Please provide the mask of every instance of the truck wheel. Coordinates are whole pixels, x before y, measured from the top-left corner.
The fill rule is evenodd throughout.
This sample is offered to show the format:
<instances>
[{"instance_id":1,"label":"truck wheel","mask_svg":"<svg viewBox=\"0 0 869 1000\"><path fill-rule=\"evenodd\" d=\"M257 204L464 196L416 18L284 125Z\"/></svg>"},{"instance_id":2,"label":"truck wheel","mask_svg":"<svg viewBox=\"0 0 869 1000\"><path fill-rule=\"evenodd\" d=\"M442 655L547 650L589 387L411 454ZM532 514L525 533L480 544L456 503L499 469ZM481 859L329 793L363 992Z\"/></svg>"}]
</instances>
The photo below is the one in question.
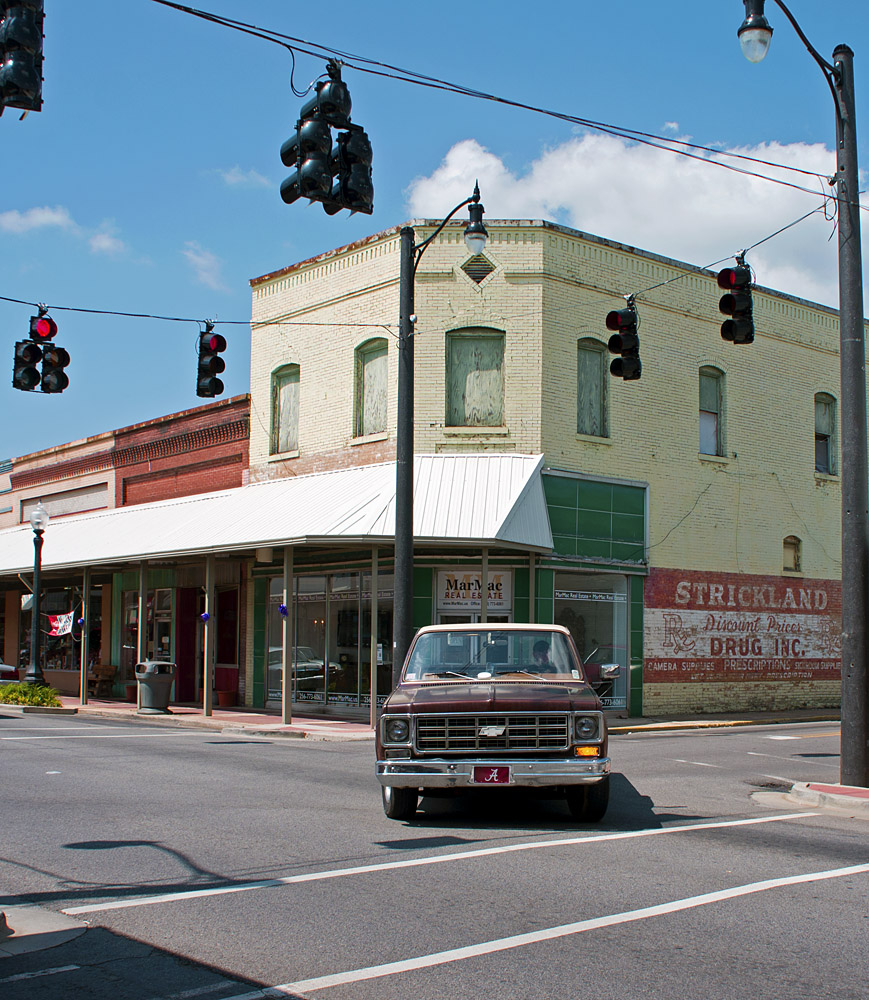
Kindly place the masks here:
<instances>
[{"instance_id":1,"label":"truck wheel","mask_svg":"<svg viewBox=\"0 0 869 1000\"><path fill-rule=\"evenodd\" d=\"M396 820L409 820L415 815L418 801L418 792L416 788L387 786L382 786L382 798L384 812L388 818Z\"/></svg>"},{"instance_id":2,"label":"truck wheel","mask_svg":"<svg viewBox=\"0 0 869 1000\"><path fill-rule=\"evenodd\" d=\"M567 801L570 811L574 818L586 823L596 823L601 821L607 811L609 798L609 775L594 784L577 786L569 789L567 793Z\"/></svg>"}]
</instances>

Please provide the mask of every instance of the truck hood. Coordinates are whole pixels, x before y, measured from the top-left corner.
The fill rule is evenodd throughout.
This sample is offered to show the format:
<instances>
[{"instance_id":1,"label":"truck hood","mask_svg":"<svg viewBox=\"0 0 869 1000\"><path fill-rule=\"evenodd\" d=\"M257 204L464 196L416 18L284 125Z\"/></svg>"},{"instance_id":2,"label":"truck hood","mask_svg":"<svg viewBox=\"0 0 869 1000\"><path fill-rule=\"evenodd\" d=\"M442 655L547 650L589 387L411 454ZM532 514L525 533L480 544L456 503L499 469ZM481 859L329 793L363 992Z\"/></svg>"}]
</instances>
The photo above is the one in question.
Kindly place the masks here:
<instances>
[{"instance_id":1,"label":"truck hood","mask_svg":"<svg viewBox=\"0 0 869 1000\"><path fill-rule=\"evenodd\" d=\"M532 711L536 713L600 710L600 703L592 690L586 683L575 681L563 683L530 681L500 681L493 683L478 681L466 683L411 684L399 686L389 697L383 712L405 712L434 714L457 712L515 712Z\"/></svg>"}]
</instances>

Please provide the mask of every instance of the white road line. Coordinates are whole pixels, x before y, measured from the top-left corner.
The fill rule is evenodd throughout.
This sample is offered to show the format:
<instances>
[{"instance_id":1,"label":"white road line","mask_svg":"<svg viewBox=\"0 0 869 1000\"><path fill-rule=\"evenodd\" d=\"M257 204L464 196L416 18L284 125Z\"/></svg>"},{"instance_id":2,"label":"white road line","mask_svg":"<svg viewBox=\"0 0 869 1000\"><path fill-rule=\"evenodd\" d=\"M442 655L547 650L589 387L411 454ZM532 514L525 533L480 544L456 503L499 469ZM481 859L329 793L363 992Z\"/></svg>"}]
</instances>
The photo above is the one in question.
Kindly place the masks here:
<instances>
[{"instance_id":1,"label":"white road line","mask_svg":"<svg viewBox=\"0 0 869 1000\"><path fill-rule=\"evenodd\" d=\"M0 984L8 983L77 970L81 967L77 965L68 965L66 966L58 967L26 973L22 973L0 979Z\"/></svg>"},{"instance_id":2,"label":"white road line","mask_svg":"<svg viewBox=\"0 0 869 1000\"><path fill-rule=\"evenodd\" d=\"M415 958L274 986L257 993L240 994L225 1000L244 1000L262 995L274 997L289 994L307 993L336 986L417 970L539 943L606 927L614 926L699 907L781 887L869 873L869 863L856 866L766 880L676 900L670 902L557 926L421 956Z\"/></svg>"},{"instance_id":3,"label":"white road line","mask_svg":"<svg viewBox=\"0 0 869 1000\"><path fill-rule=\"evenodd\" d=\"M793 757L786 757L779 755L775 755L756 752L747 751L747 755L756 756L787 761L791 763L801 763ZM839 770L840 765L812 760L812 766L831 768Z\"/></svg>"},{"instance_id":4,"label":"white road line","mask_svg":"<svg viewBox=\"0 0 869 1000\"><path fill-rule=\"evenodd\" d=\"M714 768L721 769L721 766L703 762L685 760L681 759L673 759L674 762L690 764L703 767L709 767Z\"/></svg>"},{"instance_id":5,"label":"white road line","mask_svg":"<svg viewBox=\"0 0 869 1000\"><path fill-rule=\"evenodd\" d=\"M65 908L61 912L67 915L74 915L173 902L280 886L312 882L352 875L358 875L458 861L545 848L554 848L582 844L634 839L676 833L701 831L763 824L820 815L816 812L796 812L748 819L702 823L625 832L531 842L395 861L356 867L322 871L254 882L213 888L130 898Z\"/></svg>"},{"instance_id":6,"label":"white road line","mask_svg":"<svg viewBox=\"0 0 869 1000\"><path fill-rule=\"evenodd\" d=\"M782 741L787 740L797 740L801 738L800 736L792 735L771 735L763 737L770 740Z\"/></svg>"},{"instance_id":7,"label":"white road line","mask_svg":"<svg viewBox=\"0 0 869 1000\"><path fill-rule=\"evenodd\" d=\"M179 729L168 732L142 733L136 732L113 734L87 734L63 736L20 736L10 737L0 736L0 741L50 740L71 739L113 739L136 738L154 738L169 735L201 735L204 731L192 731Z\"/></svg>"}]
</instances>

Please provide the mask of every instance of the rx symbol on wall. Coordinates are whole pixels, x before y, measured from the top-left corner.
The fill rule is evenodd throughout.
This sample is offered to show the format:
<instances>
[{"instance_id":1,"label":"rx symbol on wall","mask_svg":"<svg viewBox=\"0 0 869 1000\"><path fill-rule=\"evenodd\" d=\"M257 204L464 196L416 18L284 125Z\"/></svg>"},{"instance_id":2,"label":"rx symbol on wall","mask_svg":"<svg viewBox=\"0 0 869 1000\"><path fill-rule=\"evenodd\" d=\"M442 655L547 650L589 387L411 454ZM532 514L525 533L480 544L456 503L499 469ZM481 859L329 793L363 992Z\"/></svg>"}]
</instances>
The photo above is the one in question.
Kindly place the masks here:
<instances>
[{"instance_id":1,"label":"rx symbol on wall","mask_svg":"<svg viewBox=\"0 0 869 1000\"><path fill-rule=\"evenodd\" d=\"M673 648L676 654L693 650L695 646L695 640L690 637L690 633L685 629L680 614L664 614L664 636L662 644L664 648Z\"/></svg>"}]
</instances>

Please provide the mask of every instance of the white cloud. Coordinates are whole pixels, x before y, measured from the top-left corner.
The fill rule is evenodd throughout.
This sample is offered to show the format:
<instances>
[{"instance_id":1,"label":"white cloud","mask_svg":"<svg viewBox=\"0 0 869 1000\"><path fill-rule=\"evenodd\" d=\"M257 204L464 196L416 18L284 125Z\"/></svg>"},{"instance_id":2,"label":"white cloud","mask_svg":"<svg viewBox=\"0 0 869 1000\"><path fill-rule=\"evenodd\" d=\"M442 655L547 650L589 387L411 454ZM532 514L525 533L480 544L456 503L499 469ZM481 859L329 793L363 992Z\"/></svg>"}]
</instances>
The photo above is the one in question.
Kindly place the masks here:
<instances>
[{"instance_id":1,"label":"white cloud","mask_svg":"<svg viewBox=\"0 0 869 1000\"><path fill-rule=\"evenodd\" d=\"M127 249L126 243L115 235L117 229L112 225L106 222L98 232L92 235L89 239L89 244L90 248L93 253L105 254L112 256L118 255L124 253Z\"/></svg>"},{"instance_id":2,"label":"white cloud","mask_svg":"<svg viewBox=\"0 0 869 1000\"><path fill-rule=\"evenodd\" d=\"M0 231L18 235L37 229L51 227L57 227L76 231L77 227L67 209L61 206L52 207L44 207L32 208L22 212L15 210L0 212Z\"/></svg>"},{"instance_id":3,"label":"white cloud","mask_svg":"<svg viewBox=\"0 0 869 1000\"><path fill-rule=\"evenodd\" d=\"M412 217L440 218L471 193L478 177L488 218L545 219L696 265L709 265L749 247L818 206L831 188L813 178L704 153L704 160L719 160L750 170L760 170L818 192L817 197L703 162L613 137L588 134L543 151L521 175L511 172L500 158L471 139L455 144L431 176L415 179L407 194ZM747 258L756 271L757 283L834 306L838 303L837 240L828 240L834 224L821 212L752 251ZM768 143L731 151L812 171L827 177L835 170L833 154L822 145Z\"/></svg>"},{"instance_id":4,"label":"white cloud","mask_svg":"<svg viewBox=\"0 0 869 1000\"><path fill-rule=\"evenodd\" d=\"M267 178L253 169L245 171L237 165L227 170L218 170L217 172L228 186L248 187L249 188L272 187L272 182Z\"/></svg>"},{"instance_id":5,"label":"white cloud","mask_svg":"<svg viewBox=\"0 0 869 1000\"><path fill-rule=\"evenodd\" d=\"M197 281L214 290L225 292L226 288L222 280L221 271L222 264L219 258L213 253L194 241L190 241L185 244L185 248L182 252L194 271Z\"/></svg>"}]
</instances>

